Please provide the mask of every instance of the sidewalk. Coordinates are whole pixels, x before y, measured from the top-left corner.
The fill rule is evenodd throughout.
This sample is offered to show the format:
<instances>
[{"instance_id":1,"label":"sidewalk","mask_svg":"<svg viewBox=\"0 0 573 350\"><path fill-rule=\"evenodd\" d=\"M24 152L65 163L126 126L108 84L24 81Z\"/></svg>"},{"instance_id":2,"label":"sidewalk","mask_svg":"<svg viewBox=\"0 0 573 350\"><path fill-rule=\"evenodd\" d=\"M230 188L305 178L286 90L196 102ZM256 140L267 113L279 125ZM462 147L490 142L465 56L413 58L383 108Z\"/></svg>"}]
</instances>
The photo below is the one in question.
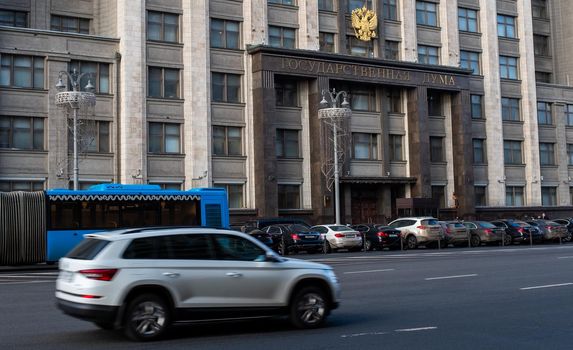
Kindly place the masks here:
<instances>
[{"instance_id":1,"label":"sidewalk","mask_svg":"<svg viewBox=\"0 0 573 350\"><path fill-rule=\"evenodd\" d=\"M42 263L38 263L40 264L24 265L4 266L0 266L0 273L20 271L37 271L54 270L54 271L58 269L58 265L57 263L49 265L50 264Z\"/></svg>"}]
</instances>

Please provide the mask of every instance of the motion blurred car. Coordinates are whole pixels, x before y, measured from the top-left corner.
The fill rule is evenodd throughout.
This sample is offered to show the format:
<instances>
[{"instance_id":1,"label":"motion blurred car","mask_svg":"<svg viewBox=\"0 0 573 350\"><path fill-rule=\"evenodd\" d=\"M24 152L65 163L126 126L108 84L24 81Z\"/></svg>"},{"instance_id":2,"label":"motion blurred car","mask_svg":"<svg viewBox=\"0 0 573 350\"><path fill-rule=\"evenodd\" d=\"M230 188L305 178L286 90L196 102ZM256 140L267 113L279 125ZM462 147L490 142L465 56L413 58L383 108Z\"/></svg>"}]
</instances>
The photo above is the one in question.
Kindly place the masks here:
<instances>
[{"instance_id":1,"label":"motion blurred car","mask_svg":"<svg viewBox=\"0 0 573 350\"><path fill-rule=\"evenodd\" d=\"M320 234L316 231L311 230L303 224L282 224L268 226L263 229L263 232L270 234L273 240L273 249L283 256L292 253L302 251L306 251L310 253L322 252L324 247L324 241Z\"/></svg>"},{"instance_id":2,"label":"motion blurred car","mask_svg":"<svg viewBox=\"0 0 573 350\"><path fill-rule=\"evenodd\" d=\"M558 240L567 236L567 230L566 226L562 225L550 220L538 219L527 221L530 225L537 227L541 232L545 241L551 241Z\"/></svg>"},{"instance_id":3,"label":"motion blurred car","mask_svg":"<svg viewBox=\"0 0 573 350\"><path fill-rule=\"evenodd\" d=\"M516 243L521 243L527 240L529 236L531 229L531 225L523 221L512 219L502 219L491 221L496 227L505 228L504 245L510 245Z\"/></svg>"},{"instance_id":4,"label":"motion blurred car","mask_svg":"<svg viewBox=\"0 0 573 350\"><path fill-rule=\"evenodd\" d=\"M319 232L324 238L324 250L326 254L340 249L347 249L350 251L358 251L362 250L362 238L360 232L357 231L347 226L341 225L329 224L327 225L317 225L312 227L311 230Z\"/></svg>"},{"instance_id":5,"label":"motion blurred car","mask_svg":"<svg viewBox=\"0 0 573 350\"><path fill-rule=\"evenodd\" d=\"M501 243L505 230L502 228L496 226L489 222L485 221L464 221L463 225L470 230L470 238L471 246L474 247L480 246L483 243Z\"/></svg>"},{"instance_id":6,"label":"motion blurred car","mask_svg":"<svg viewBox=\"0 0 573 350\"><path fill-rule=\"evenodd\" d=\"M396 249L400 249L401 232L393 228L387 226L376 224L359 224L351 226L351 227L362 234L364 240L364 248L366 251L377 250L382 250L383 248Z\"/></svg>"},{"instance_id":7,"label":"motion blurred car","mask_svg":"<svg viewBox=\"0 0 573 350\"><path fill-rule=\"evenodd\" d=\"M418 245L438 245L438 241L444 239L442 229L437 219L432 217L405 217L392 221L388 226L396 229L400 231L408 249L414 249L418 247Z\"/></svg>"},{"instance_id":8,"label":"motion blurred car","mask_svg":"<svg viewBox=\"0 0 573 350\"><path fill-rule=\"evenodd\" d=\"M442 227L444 235L445 240L443 247L451 244L455 246L468 246L469 242L469 229L460 222L458 221L439 221L439 223Z\"/></svg>"},{"instance_id":9,"label":"motion blurred car","mask_svg":"<svg viewBox=\"0 0 573 350\"><path fill-rule=\"evenodd\" d=\"M563 239L564 242L570 242L573 236L573 220L571 219L555 219L551 221L553 221L562 225L566 226L568 233Z\"/></svg>"}]
</instances>

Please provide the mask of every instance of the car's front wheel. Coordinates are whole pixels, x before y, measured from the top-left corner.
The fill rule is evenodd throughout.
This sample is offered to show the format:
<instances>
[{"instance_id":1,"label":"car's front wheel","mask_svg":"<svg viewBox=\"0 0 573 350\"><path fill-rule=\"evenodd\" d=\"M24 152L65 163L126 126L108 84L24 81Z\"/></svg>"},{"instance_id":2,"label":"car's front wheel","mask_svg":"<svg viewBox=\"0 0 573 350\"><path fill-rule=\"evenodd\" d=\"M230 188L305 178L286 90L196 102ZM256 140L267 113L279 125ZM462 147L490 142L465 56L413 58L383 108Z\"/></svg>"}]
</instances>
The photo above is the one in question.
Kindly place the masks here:
<instances>
[{"instance_id":1,"label":"car's front wheel","mask_svg":"<svg viewBox=\"0 0 573 350\"><path fill-rule=\"evenodd\" d=\"M152 294L143 294L133 299L129 304L125 318L125 332L126 336L133 340L140 341L146 341L158 339L164 334L170 323L170 311L166 302L159 296Z\"/></svg>"},{"instance_id":2,"label":"car's front wheel","mask_svg":"<svg viewBox=\"0 0 573 350\"><path fill-rule=\"evenodd\" d=\"M296 293L290 305L290 321L295 327L303 329L308 329L320 327L324 323L329 312L329 307L326 295L322 289L315 287L304 287Z\"/></svg>"}]
</instances>

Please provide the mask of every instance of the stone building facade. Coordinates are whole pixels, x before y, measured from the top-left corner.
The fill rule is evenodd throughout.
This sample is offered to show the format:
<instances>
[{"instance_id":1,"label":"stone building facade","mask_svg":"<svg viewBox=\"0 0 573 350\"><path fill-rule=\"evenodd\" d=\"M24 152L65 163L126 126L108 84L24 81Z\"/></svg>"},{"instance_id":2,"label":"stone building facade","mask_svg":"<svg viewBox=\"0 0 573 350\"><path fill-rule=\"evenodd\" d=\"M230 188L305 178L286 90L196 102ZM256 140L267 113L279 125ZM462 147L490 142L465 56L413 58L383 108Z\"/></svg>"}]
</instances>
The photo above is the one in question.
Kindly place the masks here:
<instances>
[{"instance_id":1,"label":"stone building facade","mask_svg":"<svg viewBox=\"0 0 573 350\"><path fill-rule=\"evenodd\" d=\"M383 222L398 215L397 198L432 198L444 217L485 217L547 214L571 216L573 208L573 60L573 26L565 20L573 15L569 0L180 0L4 0L0 2L0 190L34 190L70 186L71 160L68 120L54 102L59 71L91 72L97 98L95 111L86 114L87 144L80 154L80 188L98 182L153 183L168 188L223 186L228 190L234 223L256 216L303 216L314 222L333 220L334 197L321 170L327 158L329 136L317 116L322 91L334 88L348 92L353 115L345 124L346 139L340 179L343 222ZM377 13L376 37L368 43L355 38L350 12L365 5Z\"/></svg>"}]
</instances>

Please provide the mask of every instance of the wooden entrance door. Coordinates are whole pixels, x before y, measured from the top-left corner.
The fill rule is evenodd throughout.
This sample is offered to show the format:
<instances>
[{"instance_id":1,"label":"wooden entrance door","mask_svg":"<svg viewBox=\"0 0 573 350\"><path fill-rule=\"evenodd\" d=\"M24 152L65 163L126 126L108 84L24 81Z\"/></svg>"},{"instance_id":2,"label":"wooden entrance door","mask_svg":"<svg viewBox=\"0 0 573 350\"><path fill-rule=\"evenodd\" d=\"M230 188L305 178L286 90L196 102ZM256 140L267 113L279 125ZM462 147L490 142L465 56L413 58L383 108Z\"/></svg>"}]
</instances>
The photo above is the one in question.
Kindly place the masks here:
<instances>
[{"instance_id":1,"label":"wooden entrance door","mask_svg":"<svg viewBox=\"0 0 573 350\"><path fill-rule=\"evenodd\" d=\"M352 200L352 224L365 223L376 223L377 217L377 203L376 199L366 198L357 198Z\"/></svg>"}]
</instances>

